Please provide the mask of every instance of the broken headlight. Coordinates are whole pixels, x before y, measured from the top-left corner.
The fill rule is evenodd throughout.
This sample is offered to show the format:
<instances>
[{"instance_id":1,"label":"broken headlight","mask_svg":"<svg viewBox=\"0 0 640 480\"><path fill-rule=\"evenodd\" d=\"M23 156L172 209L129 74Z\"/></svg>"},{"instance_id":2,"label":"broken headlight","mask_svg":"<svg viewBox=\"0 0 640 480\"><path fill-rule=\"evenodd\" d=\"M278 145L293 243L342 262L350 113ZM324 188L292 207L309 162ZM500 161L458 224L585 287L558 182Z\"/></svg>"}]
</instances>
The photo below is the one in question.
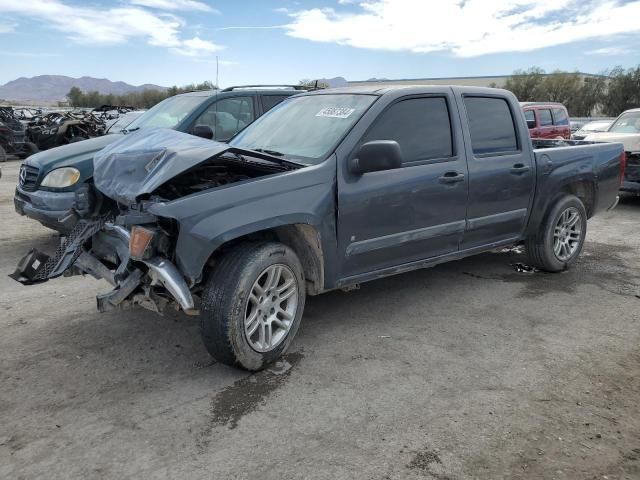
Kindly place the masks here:
<instances>
[{"instance_id":1,"label":"broken headlight","mask_svg":"<svg viewBox=\"0 0 640 480\"><path fill-rule=\"evenodd\" d=\"M76 184L80 177L80 172L76 168L70 167L62 167L54 170L47 174L41 184L41 186L53 188L64 188Z\"/></svg>"}]
</instances>

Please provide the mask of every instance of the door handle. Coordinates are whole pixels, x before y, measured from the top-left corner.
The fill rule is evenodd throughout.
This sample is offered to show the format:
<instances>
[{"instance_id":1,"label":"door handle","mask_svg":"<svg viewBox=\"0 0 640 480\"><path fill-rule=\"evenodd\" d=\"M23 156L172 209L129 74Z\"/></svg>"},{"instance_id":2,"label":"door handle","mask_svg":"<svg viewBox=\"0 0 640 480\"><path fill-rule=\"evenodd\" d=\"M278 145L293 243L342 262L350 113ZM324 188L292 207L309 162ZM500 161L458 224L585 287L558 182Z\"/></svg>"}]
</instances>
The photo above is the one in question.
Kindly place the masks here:
<instances>
[{"instance_id":1,"label":"door handle","mask_svg":"<svg viewBox=\"0 0 640 480\"><path fill-rule=\"evenodd\" d=\"M513 174L519 175L528 172L530 169L530 167L520 163L518 163L513 166L510 171Z\"/></svg>"},{"instance_id":2,"label":"door handle","mask_svg":"<svg viewBox=\"0 0 640 480\"><path fill-rule=\"evenodd\" d=\"M465 175L456 171L449 171L443 174L439 179L439 183L450 184L461 182L465 180Z\"/></svg>"}]
</instances>

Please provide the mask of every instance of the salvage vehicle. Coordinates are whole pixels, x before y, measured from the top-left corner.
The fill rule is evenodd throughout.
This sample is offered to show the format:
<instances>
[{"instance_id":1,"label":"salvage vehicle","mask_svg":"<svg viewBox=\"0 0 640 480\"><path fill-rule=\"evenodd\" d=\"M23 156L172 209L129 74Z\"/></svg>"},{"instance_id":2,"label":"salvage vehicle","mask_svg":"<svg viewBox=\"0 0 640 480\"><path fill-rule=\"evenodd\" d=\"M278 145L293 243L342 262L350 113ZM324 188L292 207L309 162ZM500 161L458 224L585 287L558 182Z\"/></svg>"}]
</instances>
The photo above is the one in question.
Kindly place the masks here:
<instances>
[{"instance_id":1,"label":"salvage vehicle","mask_svg":"<svg viewBox=\"0 0 640 480\"><path fill-rule=\"evenodd\" d=\"M40 151L85 140L103 135L105 127L105 122L89 112L52 112L36 118L28 123L27 128L27 135L30 141L34 143Z\"/></svg>"},{"instance_id":2,"label":"salvage vehicle","mask_svg":"<svg viewBox=\"0 0 640 480\"><path fill-rule=\"evenodd\" d=\"M12 107L0 107L0 162L6 162L8 155L14 155L23 159L28 157L38 151L37 147L33 143L26 141L25 134L25 128L16 116Z\"/></svg>"},{"instance_id":3,"label":"salvage vehicle","mask_svg":"<svg viewBox=\"0 0 640 480\"><path fill-rule=\"evenodd\" d=\"M171 97L159 103L131 122L121 134L156 127L170 128L221 141L228 141L234 134L286 98L301 91L304 87L282 86L234 86L220 91L216 90L191 92ZM14 197L14 205L17 213L31 218L54 230L68 233L73 225L60 220L73 205L75 192L92 181L93 171L92 158L96 152L120 138L120 134L99 137L45 151L31 157L22 166Z\"/></svg>"},{"instance_id":4,"label":"salvage vehicle","mask_svg":"<svg viewBox=\"0 0 640 480\"><path fill-rule=\"evenodd\" d=\"M564 104L550 102L521 102L521 106L525 116L529 130L530 137L533 139L571 139L571 133L568 113Z\"/></svg>"},{"instance_id":5,"label":"salvage vehicle","mask_svg":"<svg viewBox=\"0 0 640 480\"><path fill-rule=\"evenodd\" d=\"M640 195L640 108L624 111L611 125L605 132L594 133L585 136L584 140L593 141L619 142L623 144L626 154L626 163L624 180L621 189L622 192Z\"/></svg>"},{"instance_id":6,"label":"salvage vehicle","mask_svg":"<svg viewBox=\"0 0 640 480\"><path fill-rule=\"evenodd\" d=\"M532 264L549 272L561 272L575 263L584 245L588 218L615 206L621 178L622 144L544 141L535 150L515 96L506 90L467 87L415 86L342 88L301 94L284 101L224 145L163 128L126 135L96 154L94 182L76 193L75 206L67 215L79 217L76 226L52 257L33 249L22 260L11 277L27 285L67 274L86 273L109 282L115 290L96 298L100 312L137 305L159 312L171 306L199 316L204 344L213 357L226 364L257 371L275 360L288 348L300 324L307 295L357 287L360 283L516 244L525 244Z\"/></svg>"}]
</instances>

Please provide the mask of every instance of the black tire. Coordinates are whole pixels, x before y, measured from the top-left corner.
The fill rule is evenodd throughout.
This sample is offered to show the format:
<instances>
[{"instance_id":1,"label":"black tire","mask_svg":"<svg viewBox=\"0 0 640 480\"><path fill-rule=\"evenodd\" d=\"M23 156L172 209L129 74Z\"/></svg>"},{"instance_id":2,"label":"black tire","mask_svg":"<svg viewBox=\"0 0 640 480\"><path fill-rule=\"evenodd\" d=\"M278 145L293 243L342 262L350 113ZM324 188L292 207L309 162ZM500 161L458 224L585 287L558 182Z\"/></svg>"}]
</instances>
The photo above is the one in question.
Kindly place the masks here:
<instances>
[{"instance_id":1,"label":"black tire","mask_svg":"<svg viewBox=\"0 0 640 480\"><path fill-rule=\"evenodd\" d=\"M287 246L274 242L241 244L224 255L215 266L206 283L203 293L200 318L201 334L207 351L219 362L253 371L261 370L276 360L287 350L299 327L304 308L305 298L305 284L302 266L296 254ZM254 284L271 265L286 265L293 273L297 282L297 308L293 320L285 337L270 352L258 352L250 345L245 334L244 323L248 307L249 295Z\"/></svg>"},{"instance_id":2,"label":"black tire","mask_svg":"<svg viewBox=\"0 0 640 480\"><path fill-rule=\"evenodd\" d=\"M19 156L19 158L24 159L25 159L34 154L39 152L38 148L34 143L30 142L25 142L23 149L23 151Z\"/></svg>"},{"instance_id":3,"label":"black tire","mask_svg":"<svg viewBox=\"0 0 640 480\"><path fill-rule=\"evenodd\" d=\"M2 146L0 146L0 163L2 163L6 162L7 158L7 156L6 152Z\"/></svg>"},{"instance_id":4,"label":"black tire","mask_svg":"<svg viewBox=\"0 0 640 480\"><path fill-rule=\"evenodd\" d=\"M530 263L534 266L542 270L549 272L559 272L565 270L575 263L583 248L587 230L587 215L584 205L580 199L573 195L568 194L559 198L553 205L546 216L537 234L527 238L526 243L526 248ZM581 231L577 243L577 248L568 259L559 259L554 250L554 234L555 228L562 214L569 209L575 209L580 218L581 224Z\"/></svg>"}]
</instances>

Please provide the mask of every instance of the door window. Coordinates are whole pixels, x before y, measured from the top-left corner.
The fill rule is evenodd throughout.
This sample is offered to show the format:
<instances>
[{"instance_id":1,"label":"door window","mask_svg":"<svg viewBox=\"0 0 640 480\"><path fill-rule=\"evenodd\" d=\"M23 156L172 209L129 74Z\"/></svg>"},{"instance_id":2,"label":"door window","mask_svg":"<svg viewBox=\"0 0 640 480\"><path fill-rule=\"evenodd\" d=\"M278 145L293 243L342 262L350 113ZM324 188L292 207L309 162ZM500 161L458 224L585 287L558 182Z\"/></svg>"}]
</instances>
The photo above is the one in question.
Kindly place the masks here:
<instances>
[{"instance_id":1,"label":"door window","mask_svg":"<svg viewBox=\"0 0 640 480\"><path fill-rule=\"evenodd\" d=\"M569 119L565 110L561 108L554 108L553 110L552 108L553 120L553 124L556 125L560 125L564 126L569 125Z\"/></svg>"},{"instance_id":2,"label":"door window","mask_svg":"<svg viewBox=\"0 0 640 480\"><path fill-rule=\"evenodd\" d=\"M524 113L526 121L535 121L535 115L533 110L528 110L524 112Z\"/></svg>"},{"instance_id":3,"label":"door window","mask_svg":"<svg viewBox=\"0 0 640 480\"><path fill-rule=\"evenodd\" d=\"M553 121L552 117L551 110L545 109L540 109L539 111L538 109L539 122L541 127L553 125Z\"/></svg>"},{"instance_id":4,"label":"door window","mask_svg":"<svg viewBox=\"0 0 640 480\"><path fill-rule=\"evenodd\" d=\"M453 145L449 112L446 99L442 97L429 97L427 98L413 98L400 101L392 105L383 112L365 136L363 142L378 140L392 140L398 142L401 148L404 164L431 159L439 159L453 156Z\"/></svg>"},{"instance_id":5,"label":"door window","mask_svg":"<svg viewBox=\"0 0 640 480\"><path fill-rule=\"evenodd\" d=\"M519 150L514 120L506 99L490 97L465 97L464 101L468 117L472 148L475 155L485 155L514 152Z\"/></svg>"},{"instance_id":6,"label":"door window","mask_svg":"<svg viewBox=\"0 0 640 480\"><path fill-rule=\"evenodd\" d=\"M262 95L262 103L264 111L263 113L265 113L286 99L289 95Z\"/></svg>"},{"instance_id":7,"label":"door window","mask_svg":"<svg viewBox=\"0 0 640 480\"><path fill-rule=\"evenodd\" d=\"M196 121L194 125L205 125L211 127L214 132L214 139L220 141L227 141L246 126L250 124L254 118L253 97L233 97L219 100L208 107L200 116Z\"/></svg>"}]
</instances>

